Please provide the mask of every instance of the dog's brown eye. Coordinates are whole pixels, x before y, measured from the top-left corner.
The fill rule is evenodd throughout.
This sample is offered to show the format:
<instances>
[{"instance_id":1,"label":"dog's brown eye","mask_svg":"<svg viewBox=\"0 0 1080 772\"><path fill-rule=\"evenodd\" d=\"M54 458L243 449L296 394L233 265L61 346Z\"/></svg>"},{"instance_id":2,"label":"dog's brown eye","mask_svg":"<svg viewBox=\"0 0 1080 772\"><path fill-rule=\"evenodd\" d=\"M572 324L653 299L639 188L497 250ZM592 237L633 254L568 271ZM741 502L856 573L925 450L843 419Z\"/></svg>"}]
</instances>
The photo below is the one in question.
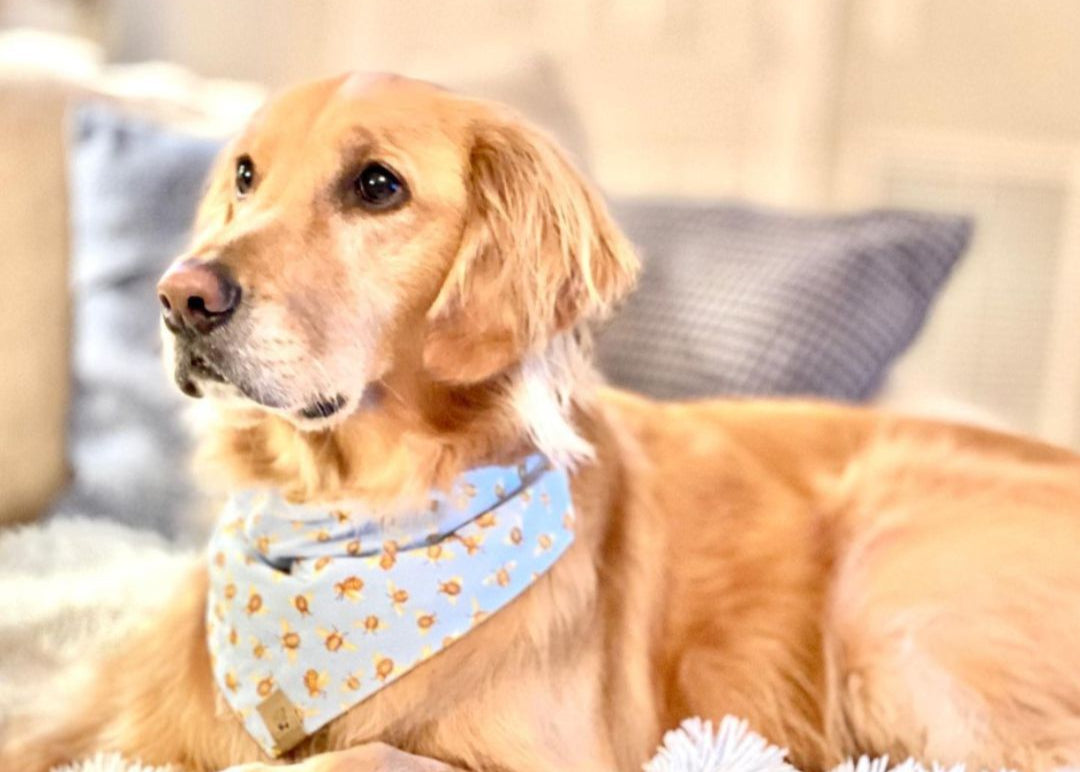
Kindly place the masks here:
<instances>
[{"instance_id":1,"label":"dog's brown eye","mask_svg":"<svg viewBox=\"0 0 1080 772\"><path fill-rule=\"evenodd\" d=\"M237 196L241 198L245 196L250 190L253 184L254 180L255 171L253 162L249 156L245 155L240 157L237 161L235 177L235 185Z\"/></svg>"},{"instance_id":2,"label":"dog's brown eye","mask_svg":"<svg viewBox=\"0 0 1080 772\"><path fill-rule=\"evenodd\" d=\"M354 182L354 189L362 205L372 209L383 209L391 207L399 203L404 199L406 192L404 184L390 169L379 163L370 163L359 173Z\"/></svg>"}]
</instances>

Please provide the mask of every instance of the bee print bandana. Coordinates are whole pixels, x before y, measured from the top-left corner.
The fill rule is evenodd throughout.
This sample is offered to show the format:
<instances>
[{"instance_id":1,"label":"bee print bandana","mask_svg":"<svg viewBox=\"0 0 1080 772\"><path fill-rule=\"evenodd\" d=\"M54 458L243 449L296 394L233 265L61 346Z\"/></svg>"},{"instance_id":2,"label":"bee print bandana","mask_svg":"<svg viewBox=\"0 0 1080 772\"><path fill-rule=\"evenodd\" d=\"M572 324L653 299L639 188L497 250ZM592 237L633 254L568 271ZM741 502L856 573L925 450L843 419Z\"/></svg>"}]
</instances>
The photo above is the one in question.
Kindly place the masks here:
<instances>
[{"instance_id":1,"label":"bee print bandana","mask_svg":"<svg viewBox=\"0 0 1080 772\"><path fill-rule=\"evenodd\" d=\"M432 493L427 510L393 518L399 529L381 522L379 514L351 501L320 507L289 504L273 492L253 491L232 496L211 540L208 638L214 675L221 692L252 736L267 753L276 757L451 643L523 592L563 554L573 541L573 514L567 472L552 468L543 456L533 455L516 467L482 467L465 472L447 492Z\"/></svg>"}]
</instances>

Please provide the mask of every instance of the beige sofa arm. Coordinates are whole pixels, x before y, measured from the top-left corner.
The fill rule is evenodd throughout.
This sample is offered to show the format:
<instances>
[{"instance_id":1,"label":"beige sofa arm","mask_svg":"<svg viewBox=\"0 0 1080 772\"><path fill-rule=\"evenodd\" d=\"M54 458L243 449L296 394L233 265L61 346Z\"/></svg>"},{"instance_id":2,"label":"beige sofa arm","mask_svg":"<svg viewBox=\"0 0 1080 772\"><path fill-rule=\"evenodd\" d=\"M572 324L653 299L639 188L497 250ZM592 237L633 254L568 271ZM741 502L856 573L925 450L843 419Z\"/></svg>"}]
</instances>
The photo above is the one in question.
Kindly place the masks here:
<instances>
[{"instance_id":1,"label":"beige sofa arm","mask_svg":"<svg viewBox=\"0 0 1080 772\"><path fill-rule=\"evenodd\" d=\"M0 178L5 186L0 193L0 446L0 524L33 519L56 493L66 477L64 442L69 385L68 338L70 305L67 278L69 235L64 150L65 108L78 88L56 80L0 78Z\"/></svg>"}]
</instances>

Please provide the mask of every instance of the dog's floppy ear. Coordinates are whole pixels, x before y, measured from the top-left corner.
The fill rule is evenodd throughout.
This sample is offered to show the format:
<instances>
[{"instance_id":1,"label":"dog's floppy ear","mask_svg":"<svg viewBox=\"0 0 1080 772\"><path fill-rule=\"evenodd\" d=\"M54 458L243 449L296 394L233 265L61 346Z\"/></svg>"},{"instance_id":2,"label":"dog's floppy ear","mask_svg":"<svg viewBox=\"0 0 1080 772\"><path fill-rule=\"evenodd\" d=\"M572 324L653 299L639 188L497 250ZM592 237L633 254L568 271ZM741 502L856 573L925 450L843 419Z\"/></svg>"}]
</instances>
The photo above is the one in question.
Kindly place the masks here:
<instances>
[{"instance_id":1,"label":"dog's floppy ear","mask_svg":"<svg viewBox=\"0 0 1080 772\"><path fill-rule=\"evenodd\" d=\"M459 251L439 295L428 312L423 364L439 380L473 384L496 375L580 320L600 316L632 287L639 264L634 252L611 219L604 204L548 138L510 116L494 115L474 126L466 175L469 192L469 211Z\"/></svg>"}]
</instances>

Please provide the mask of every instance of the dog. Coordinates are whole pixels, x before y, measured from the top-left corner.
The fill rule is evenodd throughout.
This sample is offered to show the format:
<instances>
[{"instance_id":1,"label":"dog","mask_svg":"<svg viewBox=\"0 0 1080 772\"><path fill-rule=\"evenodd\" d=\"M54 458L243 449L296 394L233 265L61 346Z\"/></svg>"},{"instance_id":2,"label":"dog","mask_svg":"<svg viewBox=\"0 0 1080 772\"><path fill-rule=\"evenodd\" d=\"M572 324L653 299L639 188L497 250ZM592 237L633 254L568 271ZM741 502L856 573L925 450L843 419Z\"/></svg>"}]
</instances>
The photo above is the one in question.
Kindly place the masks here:
<instances>
[{"instance_id":1,"label":"dog","mask_svg":"<svg viewBox=\"0 0 1080 772\"><path fill-rule=\"evenodd\" d=\"M394 519L483 464L513 464L533 453L568 475L575 523L574 542L525 591L463 636L282 754L294 770L632 770L651 757L663 732L688 716L742 715L801 769L818 771L862 752L1037 771L1080 761L1080 458L1064 450L1003 434L813 402L733 400L662 404L603 386L589 365L587 324L606 314L633 287L639 262L597 195L550 140L506 109L398 76L350 74L295 88L268 102L218 160L197 218L192 248L175 262L160 283L167 365L182 391L200 399L200 464L228 489L269 488L291 503L359 499ZM102 749L188 770L264 770L275 763L251 737L215 685L207 642L208 566L202 564L155 619L105 662L63 714L11 733L0 755L0 769L39 772ZM442 543L466 555L494 548L479 532ZM363 580L339 581L338 604L363 603ZM314 697L334 688L314 667L303 682ZM308 596L296 596L297 618L321 613ZM392 566L403 554L395 543L371 562ZM376 633L387 620L377 617L348 635Z\"/></svg>"}]
</instances>

